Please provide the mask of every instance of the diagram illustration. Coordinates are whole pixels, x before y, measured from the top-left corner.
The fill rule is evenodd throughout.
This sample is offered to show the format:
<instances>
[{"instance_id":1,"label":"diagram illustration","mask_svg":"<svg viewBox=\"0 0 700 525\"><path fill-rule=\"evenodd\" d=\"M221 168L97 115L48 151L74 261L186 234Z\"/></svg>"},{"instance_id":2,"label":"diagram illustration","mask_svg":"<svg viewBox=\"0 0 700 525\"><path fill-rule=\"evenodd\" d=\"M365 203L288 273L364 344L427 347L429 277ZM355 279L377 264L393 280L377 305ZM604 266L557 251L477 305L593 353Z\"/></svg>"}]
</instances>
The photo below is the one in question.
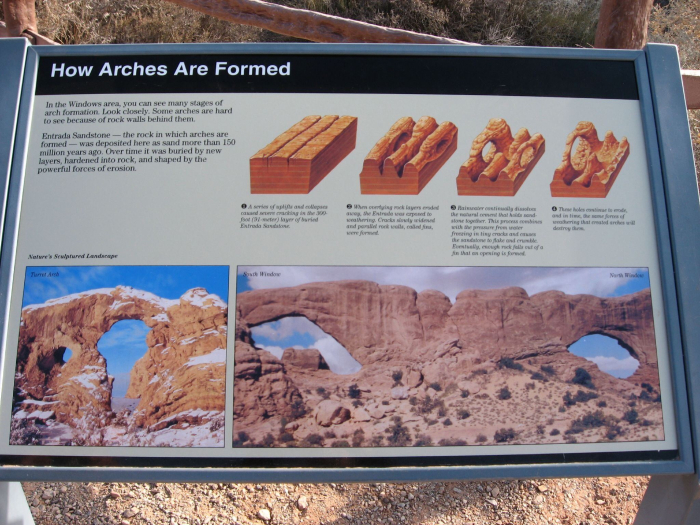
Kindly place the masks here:
<instances>
[{"instance_id":1,"label":"diagram illustration","mask_svg":"<svg viewBox=\"0 0 700 525\"><path fill-rule=\"evenodd\" d=\"M250 158L250 178L252 194L307 194L318 184L356 147L357 118L352 116L342 116L332 115L322 116L314 115L306 117L283 133Z\"/></svg>"},{"instance_id":2,"label":"diagram illustration","mask_svg":"<svg viewBox=\"0 0 700 525\"><path fill-rule=\"evenodd\" d=\"M550 185L552 197L572 197L605 198L611 189L629 154L629 144L625 136L618 142L611 130L607 131L603 141L599 140L597 131L593 123L586 121L580 121L573 132L568 135L561 165L556 169L553 180ZM578 145L573 153L574 145L578 138Z\"/></svg>"},{"instance_id":3,"label":"diagram illustration","mask_svg":"<svg viewBox=\"0 0 700 525\"><path fill-rule=\"evenodd\" d=\"M361 194L403 195L418 195L455 151L457 147L458 129L452 122L447 121L438 125L434 117L424 116L416 122L410 117L401 117L376 144L365 158L360 176Z\"/></svg>"},{"instance_id":4,"label":"diagram illustration","mask_svg":"<svg viewBox=\"0 0 700 525\"><path fill-rule=\"evenodd\" d=\"M474 139L468 160L461 166L457 179L458 195L498 196L514 196L520 188L545 151L545 139L539 132L532 137L526 128L521 128L514 137L507 122L501 118L494 118L489 121L487 127ZM484 151L490 142L491 146L486 152Z\"/></svg>"}]
</instances>

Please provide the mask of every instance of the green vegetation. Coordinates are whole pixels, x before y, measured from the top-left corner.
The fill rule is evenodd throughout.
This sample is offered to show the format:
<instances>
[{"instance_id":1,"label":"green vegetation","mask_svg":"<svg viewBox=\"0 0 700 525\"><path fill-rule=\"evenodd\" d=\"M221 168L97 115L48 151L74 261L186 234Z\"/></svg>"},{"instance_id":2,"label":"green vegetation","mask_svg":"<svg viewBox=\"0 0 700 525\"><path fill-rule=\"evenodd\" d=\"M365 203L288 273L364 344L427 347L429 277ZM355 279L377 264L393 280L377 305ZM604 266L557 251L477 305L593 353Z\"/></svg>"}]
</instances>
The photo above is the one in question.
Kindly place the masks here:
<instances>
[{"instance_id":1,"label":"green vegetation","mask_svg":"<svg viewBox=\"0 0 700 525\"><path fill-rule=\"evenodd\" d=\"M348 396L352 399L359 399L361 396L361 392L357 384L351 384L348 388Z\"/></svg>"},{"instance_id":2,"label":"green vegetation","mask_svg":"<svg viewBox=\"0 0 700 525\"><path fill-rule=\"evenodd\" d=\"M446 439L441 439L438 443L439 446L465 446L468 444L465 440L457 438L444 438ZM485 436L482 437L486 440ZM478 437L477 440L478 442Z\"/></svg>"},{"instance_id":3,"label":"green vegetation","mask_svg":"<svg viewBox=\"0 0 700 525\"><path fill-rule=\"evenodd\" d=\"M513 428L503 428L496 431L494 435L494 441L497 443L502 443L509 442L513 440L517 437L517 434Z\"/></svg>"},{"instance_id":4,"label":"green vegetation","mask_svg":"<svg viewBox=\"0 0 700 525\"><path fill-rule=\"evenodd\" d=\"M631 425L637 423L639 420L639 415L637 411L633 409L629 409L631 410L626 411L622 418L623 420L627 422Z\"/></svg>"},{"instance_id":5,"label":"green vegetation","mask_svg":"<svg viewBox=\"0 0 700 525\"><path fill-rule=\"evenodd\" d=\"M608 434L610 434L612 429L614 430L619 420L611 415L606 415L600 410L588 413L571 422L570 428L566 432L567 435L572 434L578 434L590 429L604 427L608 427Z\"/></svg>"},{"instance_id":6,"label":"green vegetation","mask_svg":"<svg viewBox=\"0 0 700 525\"><path fill-rule=\"evenodd\" d=\"M547 382L548 378L543 374L539 372L534 372L530 377L530 379L536 380L538 381Z\"/></svg>"},{"instance_id":7,"label":"green vegetation","mask_svg":"<svg viewBox=\"0 0 700 525\"><path fill-rule=\"evenodd\" d=\"M365 439L365 434L363 430L362 429L358 429L353 433L352 440L352 446L355 447L361 447Z\"/></svg>"},{"instance_id":8,"label":"green vegetation","mask_svg":"<svg viewBox=\"0 0 700 525\"><path fill-rule=\"evenodd\" d=\"M552 366L548 365L541 365L540 370L544 373L549 376L553 376L557 375L555 370Z\"/></svg>"},{"instance_id":9,"label":"green vegetation","mask_svg":"<svg viewBox=\"0 0 700 525\"><path fill-rule=\"evenodd\" d=\"M497 396L499 400L506 400L511 399L512 395L510 391L506 385L505 387L501 388Z\"/></svg>"},{"instance_id":10,"label":"green vegetation","mask_svg":"<svg viewBox=\"0 0 700 525\"><path fill-rule=\"evenodd\" d=\"M403 423L402 419L398 416L394 416L392 419L393 425L384 431L389 434L387 441L390 446L408 446L411 442L411 438L409 430Z\"/></svg>"},{"instance_id":11,"label":"green vegetation","mask_svg":"<svg viewBox=\"0 0 700 525\"><path fill-rule=\"evenodd\" d=\"M302 443L302 447L322 447L324 444L324 438L320 434L314 433L305 437Z\"/></svg>"},{"instance_id":12,"label":"green vegetation","mask_svg":"<svg viewBox=\"0 0 700 525\"><path fill-rule=\"evenodd\" d=\"M439 413L445 414L444 413L446 410L445 404L443 400L426 395L423 400L418 402L412 410L418 414L422 415L426 415L431 413L437 408Z\"/></svg>"},{"instance_id":13,"label":"green vegetation","mask_svg":"<svg viewBox=\"0 0 700 525\"><path fill-rule=\"evenodd\" d=\"M567 406L573 406L577 403L584 403L592 399L595 399L599 397L595 392L585 392L581 390L578 390L576 395L572 396L570 391L567 391L563 398L564 404Z\"/></svg>"},{"instance_id":14,"label":"green vegetation","mask_svg":"<svg viewBox=\"0 0 700 525\"><path fill-rule=\"evenodd\" d=\"M512 358L503 358L498 361L498 368L505 368L519 371L523 371L524 369L523 365L514 361Z\"/></svg>"},{"instance_id":15,"label":"green vegetation","mask_svg":"<svg viewBox=\"0 0 700 525\"><path fill-rule=\"evenodd\" d=\"M423 434L419 434L416 436L416 440L413 444L414 447L432 446L433 444L432 438L430 436Z\"/></svg>"},{"instance_id":16,"label":"green vegetation","mask_svg":"<svg viewBox=\"0 0 700 525\"><path fill-rule=\"evenodd\" d=\"M590 389L594 389L596 388L592 381L590 373L583 368L576 368L574 378L572 378L571 383L580 385Z\"/></svg>"}]
</instances>

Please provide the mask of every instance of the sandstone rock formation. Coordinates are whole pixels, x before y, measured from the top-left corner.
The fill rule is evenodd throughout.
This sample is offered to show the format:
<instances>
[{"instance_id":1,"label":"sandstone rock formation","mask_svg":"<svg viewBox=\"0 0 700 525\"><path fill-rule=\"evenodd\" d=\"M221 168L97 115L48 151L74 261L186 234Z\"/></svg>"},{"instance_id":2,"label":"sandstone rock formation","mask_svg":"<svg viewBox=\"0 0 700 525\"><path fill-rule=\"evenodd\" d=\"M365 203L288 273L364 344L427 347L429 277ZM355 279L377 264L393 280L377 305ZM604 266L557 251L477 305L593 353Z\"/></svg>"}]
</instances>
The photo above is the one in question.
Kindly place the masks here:
<instances>
[{"instance_id":1,"label":"sandstone rock formation","mask_svg":"<svg viewBox=\"0 0 700 525\"><path fill-rule=\"evenodd\" d=\"M288 348L283 351L282 360L285 365L289 365L311 370L329 369L328 365L319 351L313 348L303 349Z\"/></svg>"},{"instance_id":2,"label":"sandstone rock formation","mask_svg":"<svg viewBox=\"0 0 700 525\"><path fill-rule=\"evenodd\" d=\"M324 427L341 424L350 418L350 410L342 405L341 403L335 401L325 400L318 405L315 412L315 419L318 424Z\"/></svg>"},{"instance_id":3,"label":"sandstone rock formation","mask_svg":"<svg viewBox=\"0 0 700 525\"><path fill-rule=\"evenodd\" d=\"M298 390L286 372L284 364L272 354L264 350L257 349L245 342L237 341L235 353L234 394L234 417L243 417L266 418L275 415L286 417L297 417L306 413L302 398Z\"/></svg>"},{"instance_id":4,"label":"sandstone rock formation","mask_svg":"<svg viewBox=\"0 0 700 525\"><path fill-rule=\"evenodd\" d=\"M631 381L657 378L657 362L650 294L648 290L617 298L600 298L588 295L571 296L557 291L544 292L531 297L521 288L490 290L469 290L460 292L454 305L442 292L430 290L419 293L405 286L381 285L367 281L341 281L307 284L288 288L255 290L238 294L237 315L241 325L251 327L287 316L304 316L338 341L363 366L379 362L392 363L431 363L447 354L462 354L474 348L480 358L523 358L528 357L555 358L589 367L589 362L568 352L568 346L587 334L604 334L616 339L641 363Z\"/></svg>"},{"instance_id":5,"label":"sandstone rock formation","mask_svg":"<svg viewBox=\"0 0 700 525\"><path fill-rule=\"evenodd\" d=\"M418 195L437 172L451 156L457 148L458 129L452 122L444 122L438 126L435 118L424 116L416 124L411 117L402 117L390 129L375 145L365 159L360 177L361 194Z\"/></svg>"},{"instance_id":6,"label":"sandstone rock formation","mask_svg":"<svg viewBox=\"0 0 700 525\"><path fill-rule=\"evenodd\" d=\"M520 188L545 151L545 141L542 135L538 133L531 137L526 128L521 128L513 138L510 127L504 119L496 118L490 120L486 128L474 139L468 160L461 166L457 180L458 195L481 195L514 196ZM491 148L484 155L484 149L491 142Z\"/></svg>"},{"instance_id":7,"label":"sandstone rock formation","mask_svg":"<svg viewBox=\"0 0 700 525\"><path fill-rule=\"evenodd\" d=\"M107 362L98 350L98 341L116 322L127 319L141 320L151 329L146 338L148 351L133 367L127 397L140 399L134 412L133 425L155 431L168 427L196 425L221 415L225 402L225 367L227 332L227 305L218 297L201 288L190 289L178 300L163 299L150 293L122 286L111 289L93 290L51 300L43 304L28 306L22 310L15 384L15 417L30 417L36 410L51 414L59 421L93 435L109 424L114 416L111 405L113 379L107 375ZM72 357L66 362L62 359L67 348L72 351Z\"/></svg>"},{"instance_id":8,"label":"sandstone rock formation","mask_svg":"<svg viewBox=\"0 0 700 525\"><path fill-rule=\"evenodd\" d=\"M553 197L584 197L603 198L607 196L629 154L629 144L625 136L618 142L611 131L607 131L604 140L600 141L595 127L591 122L583 121L578 123L576 128L567 138L561 165L556 169L550 188ZM578 144L576 151L572 154L573 146L578 138Z\"/></svg>"},{"instance_id":9,"label":"sandstone rock formation","mask_svg":"<svg viewBox=\"0 0 700 525\"><path fill-rule=\"evenodd\" d=\"M562 417L557 410L565 392L585 388L573 382L580 368L588 373L600 394L605 393L608 406L621 413L628 409L626 397L648 389L648 399L659 394L659 382L651 297L649 289L615 299L550 291L530 296L522 289L468 290L459 293L454 304L441 292L430 290L419 293L405 286L381 285L367 281L339 281L307 284L288 288L251 290L237 295L236 383L234 432L243 430L259 437L277 432L279 418L294 419L294 440L320 431L318 427L330 424L351 433L357 430L391 432L397 415L417 428L428 423L420 414L437 413L437 399L448 400L454 408L465 402L488 404L496 389L510 384L514 397L528 398L526 409L501 414L484 412L484 422L500 416L524 419L525 429L533 417L550 417L553 431L583 413L579 407ZM285 366L285 362L254 346L250 328L289 316L305 316L342 345L363 367L348 377L313 367ZM568 351L568 347L588 334L602 334L614 338L640 363L636 372L628 379L618 379L598 369L597 365ZM468 410L452 412L452 420L426 430L452 439L454 417L469 418ZM547 401L534 401L525 385L531 375L547 387ZM646 429L647 437L662 434L658 404L650 407L655 423ZM339 406L349 409L341 423L331 423ZM505 359L515 364L513 370L501 367ZM243 373L254 366L255 374ZM554 375L545 377L540 368ZM439 410L449 412L449 405Z\"/></svg>"},{"instance_id":10,"label":"sandstone rock formation","mask_svg":"<svg viewBox=\"0 0 700 525\"><path fill-rule=\"evenodd\" d=\"M357 128L357 117L330 115L324 117L318 116L310 116L306 117L279 136L271 143L250 157L251 194L307 194L355 148Z\"/></svg>"}]
</instances>

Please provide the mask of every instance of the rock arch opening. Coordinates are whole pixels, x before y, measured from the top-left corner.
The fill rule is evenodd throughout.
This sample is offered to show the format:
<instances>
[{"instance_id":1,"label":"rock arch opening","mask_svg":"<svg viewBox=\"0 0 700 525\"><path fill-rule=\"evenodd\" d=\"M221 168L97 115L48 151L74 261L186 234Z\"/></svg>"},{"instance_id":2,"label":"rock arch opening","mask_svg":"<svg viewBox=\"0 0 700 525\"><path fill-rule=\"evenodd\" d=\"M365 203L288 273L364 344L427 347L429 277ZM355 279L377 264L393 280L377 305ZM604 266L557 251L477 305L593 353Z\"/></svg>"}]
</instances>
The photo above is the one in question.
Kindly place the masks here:
<instances>
[{"instance_id":1,"label":"rock arch opening","mask_svg":"<svg viewBox=\"0 0 700 525\"><path fill-rule=\"evenodd\" d=\"M276 320L262 323L251 328L254 347L267 350L281 360L286 349L291 348L296 350L313 349L318 350L332 372L344 375L356 373L362 368L361 364L353 358L346 348L340 344L337 340L304 316L286 316Z\"/></svg>"},{"instance_id":2,"label":"rock arch opening","mask_svg":"<svg viewBox=\"0 0 700 525\"><path fill-rule=\"evenodd\" d=\"M69 361L73 354L72 350L67 347L59 347L39 360L37 364L39 368L44 374L49 375L59 370Z\"/></svg>"},{"instance_id":3,"label":"rock arch opening","mask_svg":"<svg viewBox=\"0 0 700 525\"><path fill-rule=\"evenodd\" d=\"M621 343L618 339L602 334L595 333L586 335L569 346L569 351L577 356L582 357L596 364L600 370L609 374L617 378L627 378L633 375L639 366L640 362L636 359L634 351Z\"/></svg>"},{"instance_id":4,"label":"rock arch opening","mask_svg":"<svg viewBox=\"0 0 700 525\"><path fill-rule=\"evenodd\" d=\"M139 397L131 397L129 391L132 370L137 361L143 357L148 349L146 337L150 329L142 320L120 320L111 327L98 341L97 348L101 355L105 358L108 375L114 378L112 385L112 411L118 412L124 409L133 410L139 401Z\"/></svg>"}]
</instances>

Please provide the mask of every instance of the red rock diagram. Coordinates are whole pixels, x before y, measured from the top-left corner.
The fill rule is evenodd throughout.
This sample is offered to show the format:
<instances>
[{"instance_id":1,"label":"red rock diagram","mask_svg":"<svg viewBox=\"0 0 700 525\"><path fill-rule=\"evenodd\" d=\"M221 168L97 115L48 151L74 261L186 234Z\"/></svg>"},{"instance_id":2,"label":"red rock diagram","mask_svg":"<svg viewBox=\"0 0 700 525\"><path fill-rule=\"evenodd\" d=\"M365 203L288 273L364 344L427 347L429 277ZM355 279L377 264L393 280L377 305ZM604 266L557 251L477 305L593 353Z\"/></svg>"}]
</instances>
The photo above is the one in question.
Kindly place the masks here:
<instances>
[{"instance_id":1,"label":"red rock diagram","mask_svg":"<svg viewBox=\"0 0 700 525\"><path fill-rule=\"evenodd\" d=\"M625 136L618 142L611 131L607 131L604 140L600 141L595 127L591 122L583 121L578 123L576 129L568 135L561 165L556 169L553 180L550 185L551 195L555 197L577 197L606 198L629 154L629 144ZM572 156L573 146L578 138L578 144Z\"/></svg>"},{"instance_id":2,"label":"red rock diagram","mask_svg":"<svg viewBox=\"0 0 700 525\"><path fill-rule=\"evenodd\" d=\"M424 116L416 124L411 117L401 117L375 145L365 159L360 177L361 194L406 195L418 195L457 148L458 128L451 122L447 121L440 124L432 117Z\"/></svg>"},{"instance_id":3,"label":"red rock diagram","mask_svg":"<svg viewBox=\"0 0 700 525\"><path fill-rule=\"evenodd\" d=\"M283 133L250 158L251 194L307 194L356 147L357 117L329 115L323 117L315 115L306 117Z\"/></svg>"},{"instance_id":4,"label":"red rock diagram","mask_svg":"<svg viewBox=\"0 0 700 525\"><path fill-rule=\"evenodd\" d=\"M469 158L461 167L457 179L458 195L501 196L514 196L520 188L545 151L545 140L541 134L530 135L527 129L521 128L513 138L510 127L504 119L496 118L490 120L486 128L477 136L472 145ZM485 155L484 151L489 143L492 143Z\"/></svg>"}]
</instances>

